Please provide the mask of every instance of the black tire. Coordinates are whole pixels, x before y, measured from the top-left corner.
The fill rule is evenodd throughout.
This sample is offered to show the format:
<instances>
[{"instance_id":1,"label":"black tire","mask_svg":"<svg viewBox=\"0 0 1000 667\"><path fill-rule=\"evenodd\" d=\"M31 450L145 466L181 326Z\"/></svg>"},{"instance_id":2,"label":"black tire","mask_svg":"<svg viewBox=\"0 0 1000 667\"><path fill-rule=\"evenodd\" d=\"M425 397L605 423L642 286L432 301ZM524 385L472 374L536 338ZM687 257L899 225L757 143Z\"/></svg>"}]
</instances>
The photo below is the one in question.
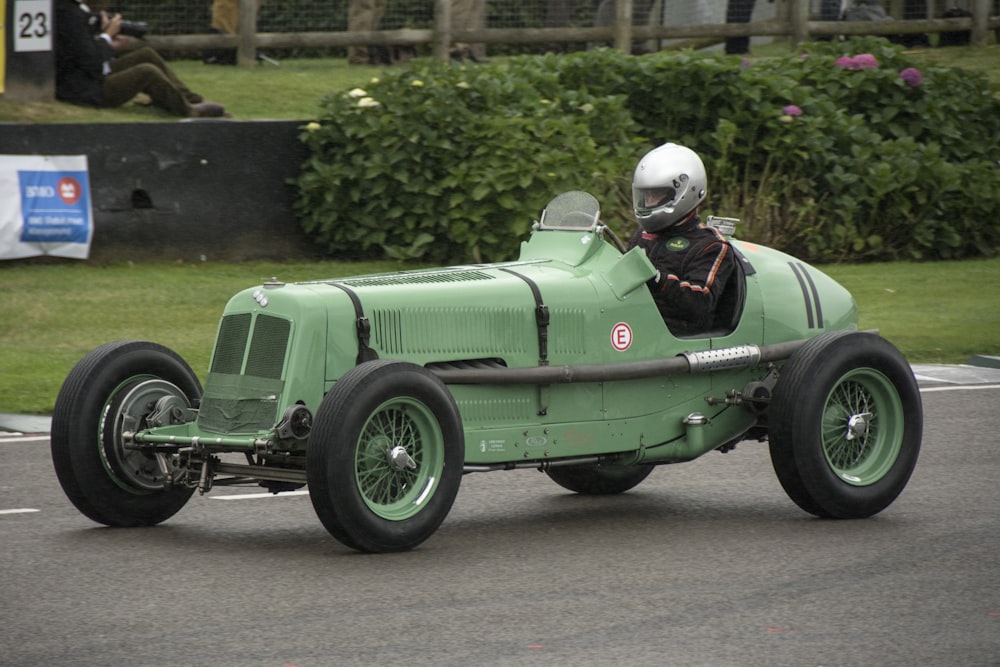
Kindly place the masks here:
<instances>
[{"instance_id":1,"label":"black tire","mask_svg":"<svg viewBox=\"0 0 1000 667\"><path fill-rule=\"evenodd\" d=\"M464 434L457 406L446 386L435 375L418 365L394 360L375 360L361 364L343 375L323 400L316 413L307 448L307 476L311 501L321 522L334 537L350 548L374 553L410 550L429 538L445 519L459 490L464 464Z\"/></svg>"},{"instance_id":2,"label":"black tire","mask_svg":"<svg viewBox=\"0 0 1000 667\"><path fill-rule=\"evenodd\" d=\"M55 403L50 436L52 460L58 480L67 496L80 512L95 522L116 527L150 526L162 522L180 510L193 493L193 489L166 484L155 457L124 448L121 433L143 427L151 403L164 395L174 395L192 406L201 398L201 386L196 376L184 360L166 347L145 341L117 341L96 348L78 362L64 381Z\"/></svg>"},{"instance_id":3,"label":"black tire","mask_svg":"<svg viewBox=\"0 0 1000 667\"><path fill-rule=\"evenodd\" d=\"M605 495L618 494L628 491L644 480L653 471L654 465L641 464L628 466L557 466L546 469L546 474L560 486L576 493L587 495Z\"/></svg>"},{"instance_id":4,"label":"black tire","mask_svg":"<svg viewBox=\"0 0 1000 667\"><path fill-rule=\"evenodd\" d=\"M847 519L870 517L888 507L904 489L916 464L922 439L923 414L920 393L910 366L892 344L874 334L842 331L825 333L810 340L784 364L769 409L769 447L773 467L784 490L800 508L819 517Z\"/></svg>"}]
</instances>

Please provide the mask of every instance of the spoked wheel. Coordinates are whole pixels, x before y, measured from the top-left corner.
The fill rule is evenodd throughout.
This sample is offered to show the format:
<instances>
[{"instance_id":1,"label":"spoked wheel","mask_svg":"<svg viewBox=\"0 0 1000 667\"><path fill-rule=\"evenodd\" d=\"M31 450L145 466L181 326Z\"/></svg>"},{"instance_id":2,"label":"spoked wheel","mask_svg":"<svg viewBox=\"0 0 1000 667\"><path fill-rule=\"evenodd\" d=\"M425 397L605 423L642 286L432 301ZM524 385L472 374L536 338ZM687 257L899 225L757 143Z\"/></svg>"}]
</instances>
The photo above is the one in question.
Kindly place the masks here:
<instances>
[{"instance_id":1,"label":"spoked wheel","mask_svg":"<svg viewBox=\"0 0 1000 667\"><path fill-rule=\"evenodd\" d=\"M608 495L626 492L641 482L653 471L654 465L632 465L628 466L557 466L546 469L546 474L560 486L576 493L588 495Z\"/></svg>"},{"instance_id":2,"label":"spoked wheel","mask_svg":"<svg viewBox=\"0 0 1000 667\"><path fill-rule=\"evenodd\" d=\"M194 490L169 484L162 463L156 456L126 448L122 433L147 428L147 418L158 404L162 407L166 403L179 408L189 408L201 397L201 386L191 368L175 352L154 343L138 341L119 341L104 345L87 354L71 371L59 392L53 414L50 440L53 462L60 484L70 500L84 515L99 523L120 527L153 525L163 521L181 509Z\"/></svg>"},{"instance_id":3,"label":"spoked wheel","mask_svg":"<svg viewBox=\"0 0 1000 667\"><path fill-rule=\"evenodd\" d=\"M922 435L922 406L917 384L908 363L892 345L877 335L842 331L823 334L807 342L783 367L769 411L770 453L775 472L789 497L803 509L817 516L833 518L864 518L878 513L892 503L905 486L917 461Z\"/></svg>"},{"instance_id":4,"label":"spoked wheel","mask_svg":"<svg viewBox=\"0 0 1000 667\"><path fill-rule=\"evenodd\" d=\"M307 450L307 476L312 503L322 523L335 538L352 548L368 552L387 552L411 549L426 540L441 524L451 507L459 489L464 459L464 436L457 407L445 384L421 366L393 360L377 360L363 363L345 374L325 397L316 414Z\"/></svg>"}]
</instances>

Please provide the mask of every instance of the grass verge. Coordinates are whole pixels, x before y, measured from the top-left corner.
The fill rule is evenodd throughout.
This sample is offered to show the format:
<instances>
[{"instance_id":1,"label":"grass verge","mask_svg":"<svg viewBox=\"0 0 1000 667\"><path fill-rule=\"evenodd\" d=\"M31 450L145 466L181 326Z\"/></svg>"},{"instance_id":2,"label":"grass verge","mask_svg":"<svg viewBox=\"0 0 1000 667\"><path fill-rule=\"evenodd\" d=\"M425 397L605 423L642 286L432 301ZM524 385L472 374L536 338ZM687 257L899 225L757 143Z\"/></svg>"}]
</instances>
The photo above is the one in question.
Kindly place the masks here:
<instances>
[{"instance_id":1,"label":"grass verge","mask_svg":"<svg viewBox=\"0 0 1000 667\"><path fill-rule=\"evenodd\" d=\"M29 264L0 265L5 294L0 307L0 413L50 414L59 388L73 365L90 349L114 339L144 339L162 343L180 353L200 377L204 378L218 321L226 301L238 291L274 276L291 281L391 271L401 267L393 262L365 263L308 262L304 263L255 262L239 264L211 264L165 263L141 265ZM876 328L903 351L912 363L961 363L973 354L1000 355L1000 258L959 262L833 265L822 268L851 291L859 303L861 328Z\"/></svg>"},{"instance_id":2,"label":"grass verge","mask_svg":"<svg viewBox=\"0 0 1000 667\"><path fill-rule=\"evenodd\" d=\"M308 120L316 117L320 109L319 101L331 93L363 85L381 74L385 67L363 66L349 66L342 59L301 59L283 61L276 66L262 63L252 67L205 65L198 61L175 61L169 64L180 78L193 90L212 100L223 104L236 120ZM0 101L0 121L38 123L96 123L173 122L177 119L156 108L130 103L114 109L93 109L60 102L42 103L24 103Z\"/></svg>"},{"instance_id":3,"label":"grass verge","mask_svg":"<svg viewBox=\"0 0 1000 667\"><path fill-rule=\"evenodd\" d=\"M237 264L209 264L169 263L98 266L79 264L38 264L0 265L0 278L7 294L0 302L0 413L31 414L50 414L59 388L71 368L86 352L103 343L123 339L151 340L166 345L180 354L203 380L205 375L218 321L227 300L239 290L264 282L272 276L291 281L391 271L400 267L395 263L311 263L250 262Z\"/></svg>"}]
</instances>

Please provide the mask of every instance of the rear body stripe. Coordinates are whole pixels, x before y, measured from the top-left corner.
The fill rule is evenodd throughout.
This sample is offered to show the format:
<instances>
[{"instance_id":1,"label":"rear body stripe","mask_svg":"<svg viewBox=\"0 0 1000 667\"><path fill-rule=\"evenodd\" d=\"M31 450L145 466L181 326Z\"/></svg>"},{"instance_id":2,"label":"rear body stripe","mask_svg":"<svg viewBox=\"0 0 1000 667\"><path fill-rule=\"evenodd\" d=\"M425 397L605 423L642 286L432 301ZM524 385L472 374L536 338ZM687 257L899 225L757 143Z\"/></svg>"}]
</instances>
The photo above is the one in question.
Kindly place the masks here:
<instances>
[{"instance_id":1,"label":"rear body stripe","mask_svg":"<svg viewBox=\"0 0 1000 667\"><path fill-rule=\"evenodd\" d=\"M821 305L818 290L810 274L805 265L801 264L799 266L809 286L812 295L813 303L815 307L816 325L817 328L823 328L823 319Z\"/></svg>"},{"instance_id":2,"label":"rear body stripe","mask_svg":"<svg viewBox=\"0 0 1000 667\"><path fill-rule=\"evenodd\" d=\"M816 321L814 315L812 298L815 293L815 288L804 267L799 264L789 262L788 264L796 278L800 287L804 301L807 319L807 328L811 329L816 328ZM809 289L811 284L812 290Z\"/></svg>"}]
</instances>

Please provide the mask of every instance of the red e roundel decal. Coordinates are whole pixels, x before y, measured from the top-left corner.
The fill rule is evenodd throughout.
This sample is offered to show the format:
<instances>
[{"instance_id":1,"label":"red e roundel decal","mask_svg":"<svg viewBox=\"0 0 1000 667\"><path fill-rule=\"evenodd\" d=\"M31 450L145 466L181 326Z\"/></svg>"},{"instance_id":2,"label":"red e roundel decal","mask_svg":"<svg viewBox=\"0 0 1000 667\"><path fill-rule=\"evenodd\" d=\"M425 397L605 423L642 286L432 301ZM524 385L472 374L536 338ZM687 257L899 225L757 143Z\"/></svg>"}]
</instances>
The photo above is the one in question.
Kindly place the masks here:
<instances>
[{"instance_id":1,"label":"red e roundel decal","mask_svg":"<svg viewBox=\"0 0 1000 667\"><path fill-rule=\"evenodd\" d=\"M633 338L631 328L627 323L619 322L612 327L611 334L611 343L615 350L620 351L625 351L631 346Z\"/></svg>"}]
</instances>

